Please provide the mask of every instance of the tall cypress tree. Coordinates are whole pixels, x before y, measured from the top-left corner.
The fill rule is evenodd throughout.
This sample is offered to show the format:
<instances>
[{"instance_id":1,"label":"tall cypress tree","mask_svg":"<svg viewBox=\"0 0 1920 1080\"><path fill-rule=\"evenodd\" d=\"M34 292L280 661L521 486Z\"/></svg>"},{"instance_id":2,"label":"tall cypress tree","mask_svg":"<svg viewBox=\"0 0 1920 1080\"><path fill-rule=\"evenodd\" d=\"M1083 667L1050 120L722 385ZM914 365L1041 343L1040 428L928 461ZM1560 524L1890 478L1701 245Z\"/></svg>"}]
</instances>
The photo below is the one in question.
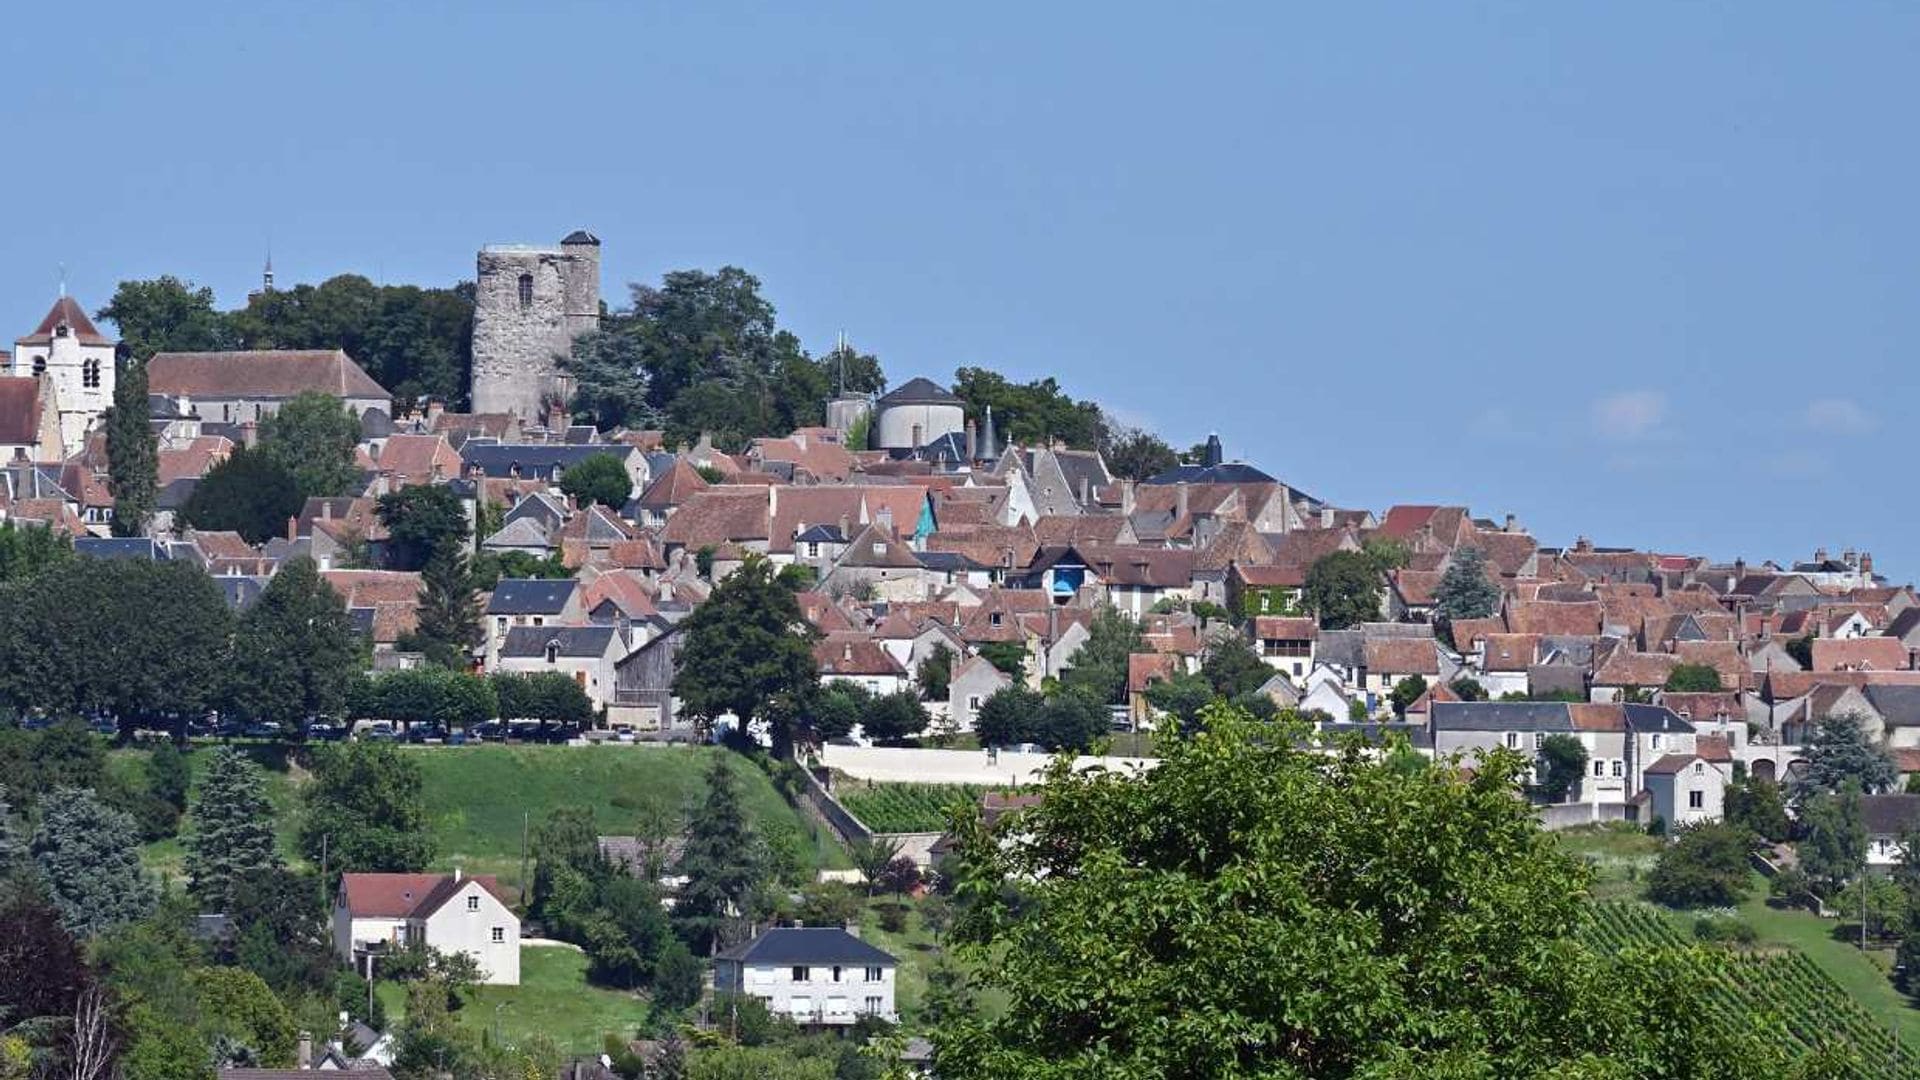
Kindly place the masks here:
<instances>
[{"instance_id":1,"label":"tall cypress tree","mask_svg":"<svg viewBox=\"0 0 1920 1080\"><path fill-rule=\"evenodd\" d=\"M148 375L144 361L129 361L118 371L112 405L103 417L107 438L110 488L114 496L112 527L113 535L125 537L143 534L158 502L157 439L150 422Z\"/></svg>"},{"instance_id":2,"label":"tall cypress tree","mask_svg":"<svg viewBox=\"0 0 1920 1080\"><path fill-rule=\"evenodd\" d=\"M764 878L755 835L747 820L728 756L716 755L706 774L706 798L690 817L687 842L676 870L687 879L677 897L673 914L696 953L709 950L729 922L744 915L752 893Z\"/></svg>"},{"instance_id":3,"label":"tall cypress tree","mask_svg":"<svg viewBox=\"0 0 1920 1080\"><path fill-rule=\"evenodd\" d=\"M468 658L466 654L480 639L482 628L482 614L468 563L458 544L442 543L435 551L422 571L418 626L418 636L438 648L430 658L449 667L464 668Z\"/></svg>"},{"instance_id":4,"label":"tall cypress tree","mask_svg":"<svg viewBox=\"0 0 1920 1080\"><path fill-rule=\"evenodd\" d=\"M273 831L273 812L256 766L235 748L224 747L216 751L192 808L192 829L186 840L186 869L192 894L207 911L231 912L237 886L250 875L282 866Z\"/></svg>"}]
</instances>

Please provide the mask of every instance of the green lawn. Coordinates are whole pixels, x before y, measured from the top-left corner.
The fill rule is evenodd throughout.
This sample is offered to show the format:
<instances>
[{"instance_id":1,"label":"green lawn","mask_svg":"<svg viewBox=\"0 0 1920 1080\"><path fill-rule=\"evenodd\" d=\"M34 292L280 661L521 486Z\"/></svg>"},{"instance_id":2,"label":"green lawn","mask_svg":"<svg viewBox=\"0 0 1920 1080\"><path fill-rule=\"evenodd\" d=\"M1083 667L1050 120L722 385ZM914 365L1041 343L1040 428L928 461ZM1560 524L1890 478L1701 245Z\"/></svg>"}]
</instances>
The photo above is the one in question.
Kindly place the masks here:
<instances>
[{"instance_id":1,"label":"green lawn","mask_svg":"<svg viewBox=\"0 0 1920 1080\"><path fill-rule=\"evenodd\" d=\"M648 793L662 793L675 807L685 807L704 791L704 773L713 757L725 755L739 782L747 812L760 827L798 837L817 867L848 868L852 864L829 831L787 804L762 771L730 752L715 748L610 746L594 747L488 745L464 747L407 747L402 751L421 765L430 824L438 854L431 868L497 874L510 889L519 886L523 819L536 827L551 809L572 804L591 808L601 831L611 834L633 831L634 808ZM297 863L298 789L306 775L274 748L254 744L245 748L263 764L283 851ZM147 845L142 858L156 872L179 876L184 854L178 839ZM109 756L109 769L137 784L142 782L145 751L115 750ZM212 757L210 748L198 747L189 756L197 776Z\"/></svg>"},{"instance_id":2,"label":"green lawn","mask_svg":"<svg viewBox=\"0 0 1920 1080\"><path fill-rule=\"evenodd\" d=\"M1594 872L1593 894L1602 900L1639 898L1646 873L1652 868L1665 841L1636 830L1596 825L1560 831L1554 834L1568 852L1585 861Z\"/></svg>"},{"instance_id":3,"label":"green lawn","mask_svg":"<svg viewBox=\"0 0 1920 1080\"><path fill-rule=\"evenodd\" d=\"M521 947L521 983L517 986L481 986L470 990L457 1016L462 1025L475 1032L496 1033L510 1045L536 1034L549 1038L564 1052L581 1054L598 1053L608 1032L633 1037L649 1008L644 998L631 993L588 985L586 978L587 961L581 953L566 947ZM405 1015L406 985L382 980L376 986L390 1029L397 1027Z\"/></svg>"}]
</instances>

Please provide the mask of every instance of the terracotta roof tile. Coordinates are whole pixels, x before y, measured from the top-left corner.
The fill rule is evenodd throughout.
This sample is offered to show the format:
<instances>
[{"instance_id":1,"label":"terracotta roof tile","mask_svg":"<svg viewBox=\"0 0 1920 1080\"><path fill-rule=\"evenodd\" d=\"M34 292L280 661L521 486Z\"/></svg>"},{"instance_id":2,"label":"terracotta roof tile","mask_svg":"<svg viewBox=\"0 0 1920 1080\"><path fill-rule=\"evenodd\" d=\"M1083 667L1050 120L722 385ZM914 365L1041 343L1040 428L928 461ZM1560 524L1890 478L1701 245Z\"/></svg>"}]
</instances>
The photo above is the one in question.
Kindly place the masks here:
<instances>
[{"instance_id":1,"label":"terracotta roof tile","mask_svg":"<svg viewBox=\"0 0 1920 1080\"><path fill-rule=\"evenodd\" d=\"M16 340L17 346L49 345L57 328L63 324L68 326L73 337L82 345L99 346L111 346L115 343L100 333L79 303L71 297L62 295L55 303L33 332Z\"/></svg>"},{"instance_id":2,"label":"terracotta roof tile","mask_svg":"<svg viewBox=\"0 0 1920 1080\"><path fill-rule=\"evenodd\" d=\"M219 399L237 397L287 398L312 390L344 398L387 398L391 396L342 350L280 350L156 353L147 365L151 393Z\"/></svg>"},{"instance_id":3,"label":"terracotta roof tile","mask_svg":"<svg viewBox=\"0 0 1920 1080\"><path fill-rule=\"evenodd\" d=\"M1888 671L1912 669L1907 646L1899 638L1883 637L1865 637L1854 639L1815 638L1812 644L1813 671L1838 671L1853 670Z\"/></svg>"}]
</instances>

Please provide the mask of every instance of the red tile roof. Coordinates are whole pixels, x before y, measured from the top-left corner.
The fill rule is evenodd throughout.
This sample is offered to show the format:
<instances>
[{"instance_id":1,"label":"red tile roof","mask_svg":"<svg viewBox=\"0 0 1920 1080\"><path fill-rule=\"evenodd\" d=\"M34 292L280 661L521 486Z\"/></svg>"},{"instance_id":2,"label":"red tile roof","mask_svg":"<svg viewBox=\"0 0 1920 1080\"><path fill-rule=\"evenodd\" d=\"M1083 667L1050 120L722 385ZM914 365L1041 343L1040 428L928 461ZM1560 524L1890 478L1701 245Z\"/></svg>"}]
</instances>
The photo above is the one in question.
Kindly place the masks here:
<instances>
[{"instance_id":1,"label":"red tile roof","mask_svg":"<svg viewBox=\"0 0 1920 1080\"><path fill-rule=\"evenodd\" d=\"M887 676L900 676L906 673L905 668L885 648L861 632L831 634L816 642L813 651L817 669L822 675Z\"/></svg>"},{"instance_id":2,"label":"red tile roof","mask_svg":"<svg viewBox=\"0 0 1920 1080\"><path fill-rule=\"evenodd\" d=\"M1173 653L1135 653L1128 656L1128 692L1143 693L1152 682L1172 679L1179 669L1180 656Z\"/></svg>"},{"instance_id":3,"label":"red tile roof","mask_svg":"<svg viewBox=\"0 0 1920 1080\"><path fill-rule=\"evenodd\" d=\"M40 442L42 411L40 380L29 376L0 377L0 444L36 445Z\"/></svg>"},{"instance_id":4,"label":"red tile roof","mask_svg":"<svg viewBox=\"0 0 1920 1080\"><path fill-rule=\"evenodd\" d=\"M493 875L475 875L459 878L452 874L414 873L348 873L342 875L341 901L354 918L398 918L425 917L440 907L468 880L475 882L509 908L511 903Z\"/></svg>"},{"instance_id":5,"label":"red tile roof","mask_svg":"<svg viewBox=\"0 0 1920 1080\"><path fill-rule=\"evenodd\" d=\"M101 334L78 303L71 297L61 296L33 332L16 340L17 345L45 345L50 343L57 327L63 324L69 327L73 337L82 345L110 346L115 343Z\"/></svg>"},{"instance_id":6,"label":"red tile roof","mask_svg":"<svg viewBox=\"0 0 1920 1080\"><path fill-rule=\"evenodd\" d=\"M1301 617L1257 616L1253 621L1254 637L1258 640L1312 640L1318 637L1318 624L1313 618Z\"/></svg>"},{"instance_id":7,"label":"red tile roof","mask_svg":"<svg viewBox=\"0 0 1920 1080\"><path fill-rule=\"evenodd\" d=\"M1908 650L1902 639L1888 637L1866 637L1855 639L1838 639L1816 638L1812 643L1812 668L1815 672L1856 670L1877 671L1892 671L1912 668Z\"/></svg>"},{"instance_id":8,"label":"red tile roof","mask_svg":"<svg viewBox=\"0 0 1920 1080\"><path fill-rule=\"evenodd\" d=\"M1365 662L1370 674L1381 675L1387 674L1398 675L1418 674L1437 677L1438 671L1437 645L1433 639L1421 637L1368 638L1365 643Z\"/></svg>"}]
</instances>

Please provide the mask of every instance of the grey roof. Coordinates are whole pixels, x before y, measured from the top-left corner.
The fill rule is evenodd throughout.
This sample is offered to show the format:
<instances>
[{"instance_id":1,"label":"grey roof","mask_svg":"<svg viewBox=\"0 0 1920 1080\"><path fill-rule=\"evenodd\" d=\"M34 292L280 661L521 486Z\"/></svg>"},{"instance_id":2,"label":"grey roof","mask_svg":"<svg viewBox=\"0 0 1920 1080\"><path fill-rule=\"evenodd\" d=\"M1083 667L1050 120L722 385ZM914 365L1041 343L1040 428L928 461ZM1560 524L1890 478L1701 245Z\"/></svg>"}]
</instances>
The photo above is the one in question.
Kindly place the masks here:
<instances>
[{"instance_id":1,"label":"grey roof","mask_svg":"<svg viewBox=\"0 0 1920 1080\"><path fill-rule=\"evenodd\" d=\"M482 546L488 548L537 548L548 549L552 547L549 532L545 525L534 517L528 516L513 520L482 541Z\"/></svg>"},{"instance_id":2,"label":"grey roof","mask_svg":"<svg viewBox=\"0 0 1920 1080\"><path fill-rule=\"evenodd\" d=\"M1873 709L1879 712L1889 727L1920 727L1920 685L1869 684L1862 689Z\"/></svg>"},{"instance_id":3,"label":"grey roof","mask_svg":"<svg viewBox=\"0 0 1920 1080\"><path fill-rule=\"evenodd\" d=\"M1432 749L1432 737L1426 725L1419 723L1387 722L1360 722L1334 721L1320 724L1319 729L1323 734L1334 736L1343 735L1360 735L1367 743L1379 745L1384 744L1388 736L1397 734L1404 737L1414 749Z\"/></svg>"},{"instance_id":4,"label":"grey roof","mask_svg":"<svg viewBox=\"0 0 1920 1080\"><path fill-rule=\"evenodd\" d=\"M1240 462L1230 462L1219 465L1209 466L1190 464L1182 464L1147 479L1143 483L1155 485L1179 483L1198 484L1227 484L1276 483L1277 479L1247 463Z\"/></svg>"},{"instance_id":5,"label":"grey roof","mask_svg":"<svg viewBox=\"0 0 1920 1080\"><path fill-rule=\"evenodd\" d=\"M845 543L847 538L836 525L816 524L810 526L794 537L795 543L828 543L832 544Z\"/></svg>"},{"instance_id":6,"label":"grey roof","mask_svg":"<svg viewBox=\"0 0 1920 1080\"><path fill-rule=\"evenodd\" d=\"M1899 835L1920 824L1920 794L1892 793L1891 794L1863 795L1860 799L1861 814L1868 833L1875 835Z\"/></svg>"},{"instance_id":7,"label":"grey roof","mask_svg":"<svg viewBox=\"0 0 1920 1080\"><path fill-rule=\"evenodd\" d=\"M524 658L544 656L549 644L557 646L559 656L576 657L597 657L605 655L618 630L614 626L590 625L565 627L545 626L516 627L509 629L500 651L502 656Z\"/></svg>"},{"instance_id":8,"label":"grey roof","mask_svg":"<svg viewBox=\"0 0 1920 1080\"><path fill-rule=\"evenodd\" d=\"M362 440L386 438L395 432L395 425L390 415L384 410L375 407L367 409L359 418Z\"/></svg>"},{"instance_id":9,"label":"grey roof","mask_svg":"<svg viewBox=\"0 0 1920 1080\"><path fill-rule=\"evenodd\" d=\"M1558 702L1453 702L1435 701L1431 703L1430 719L1434 731L1512 731L1567 732L1574 730L1567 704Z\"/></svg>"},{"instance_id":10,"label":"grey roof","mask_svg":"<svg viewBox=\"0 0 1920 1080\"><path fill-rule=\"evenodd\" d=\"M563 611L578 585L577 579L519 579L503 578L496 585L487 609L488 615L539 614L557 614Z\"/></svg>"},{"instance_id":11,"label":"grey roof","mask_svg":"<svg viewBox=\"0 0 1920 1080\"><path fill-rule=\"evenodd\" d=\"M1887 636L1905 638L1920 628L1920 605L1915 605L1902 610L1889 624L1885 632Z\"/></svg>"},{"instance_id":12,"label":"grey roof","mask_svg":"<svg viewBox=\"0 0 1920 1080\"><path fill-rule=\"evenodd\" d=\"M600 246L600 240L592 233L584 229L576 229L560 241L564 245L583 245Z\"/></svg>"},{"instance_id":13,"label":"grey roof","mask_svg":"<svg viewBox=\"0 0 1920 1080\"><path fill-rule=\"evenodd\" d=\"M1682 719L1668 707L1659 705L1629 704L1623 706L1628 727L1632 731L1638 733L1692 733L1695 729L1692 724Z\"/></svg>"},{"instance_id":14,"label":"grey roof","mask_svg":"<svg viewBox=\"0 0 1920 1080\"><path fill-rule=\"evenodd\" d=\"M925 377L915 377L880 398L877 404L882 408L899 405L920 404L937 404L964 405L963 400Z\"/></svg>"},{"instance_id":15,"label":"grey roof","mask_svg":"<svg viewBox=\"0 0 1920 1080\"><path fill-rule=\"evenodd\" d=\"M964 554L957 552L923 552L915 553L918 560L924 568L943 573L961 573L985 568Z\"/></svg>"},{"instance_id":16,"label":"grey roof","mask_svg":"<svg viewBox=\"0 0 1920 1080\"><path fill-rule=\"evenodd\" d=\"M221 589L228 607L235 612L244 611L257 601L266 587L267 579L257 577L234 575L221 575L213 578Z\"/></svg>"},{"instance_id":17,"label":"grey roof","mask_svg":"<svg viewBox=\"0 0 1920 1080\"><path fill-rule=\"evenodd\" d=\"M892 955L838 927L771 928L752 940L720 952L716 958L771 966L812 965L879 966L895 965L896 960Z\"/></svg>"},{"instance_id":18,"label":"grey roof","mask_svg":"<svg viewBox=\"0 0 1920 1080\"><path fill-rule=\"evenodd\" d=\"M76 538L73 542L73 549L76 554L98 559L117 561L159 561L167 558L166 552L159 543L148 537L102 538L89 536Z\"/></svg>"},{"instance_id":19,"label":"grey roof","mask_svg":"<svg viewBox=\"0 0 1920 1080\"><path fill-rule=\"evenodd\" d=\"M487 443L471 440L459 451L467 467L479 467L487 477L499 478L512 476L517 466L520 477L546 479L551 477L556 467L563 471L594 455L608 454L624 460L633 448L617 444L600 444L578 445L559 443L510 444Z\"/></svg>"}]
</instances>

